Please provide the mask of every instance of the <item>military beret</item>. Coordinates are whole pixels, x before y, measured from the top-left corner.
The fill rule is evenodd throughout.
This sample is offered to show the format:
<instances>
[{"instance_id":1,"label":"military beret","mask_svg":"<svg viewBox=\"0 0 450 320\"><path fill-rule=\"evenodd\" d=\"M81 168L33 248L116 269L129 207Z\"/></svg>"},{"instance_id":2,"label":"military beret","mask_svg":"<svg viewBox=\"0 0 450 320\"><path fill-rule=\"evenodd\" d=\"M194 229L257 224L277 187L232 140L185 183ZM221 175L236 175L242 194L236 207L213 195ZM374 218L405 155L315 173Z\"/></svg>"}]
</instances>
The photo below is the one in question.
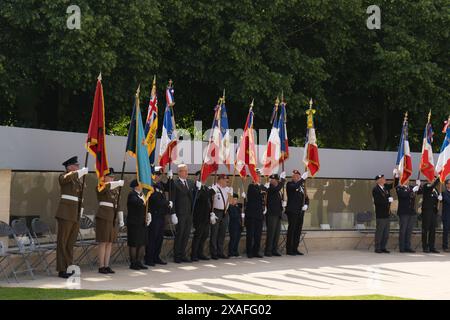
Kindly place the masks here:
<instances>
[{"instance_id":1,"label":"military beret","mask_svg":"<svg viewBox=\"0 0 450 320\"><path fill-rule=\"evenodd\" d=\"M300 171L296 169L294 169L293 172L293 174L297 174L301 175Z\"/></svg>"},{"instance_id":2,"label":"military beret","mask_svg":"<svg viewBox=\"0 0 450 320\"><path fill-rule=\"evenodd\" d=\"M279 180L280 178L278 174L273 174L269 176L269 179L272 179Z\"/></svg>"},{"instance_id":3,"label":"military beret","mask_svg":"<svg viewBox=\"0 0 450 320\"><path fill-rule=\"evenodd\" d=\"M382 174L380 174L375 176L375 180L377 180L385 176Z\"/></svg>"}]
</instances>

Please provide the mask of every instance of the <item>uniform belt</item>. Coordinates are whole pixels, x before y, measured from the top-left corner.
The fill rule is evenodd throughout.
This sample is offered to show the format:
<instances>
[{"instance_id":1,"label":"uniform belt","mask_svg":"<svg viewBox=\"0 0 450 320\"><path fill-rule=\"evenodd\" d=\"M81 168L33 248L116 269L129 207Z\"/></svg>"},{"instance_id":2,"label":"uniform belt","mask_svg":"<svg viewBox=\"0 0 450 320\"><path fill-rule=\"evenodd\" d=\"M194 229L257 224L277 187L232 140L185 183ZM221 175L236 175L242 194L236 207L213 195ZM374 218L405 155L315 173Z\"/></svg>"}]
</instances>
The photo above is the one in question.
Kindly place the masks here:
<instances>
[{"instance_id":1,"label":"uniform belt","mask_svg":"<svg viewBox=\"0 0 450 320\"><path fill-rule=\"evenodd\" d=\"M104 202L103 201L99 202L99 204L100 206L104 206L114 208L114 204L110 202Z\"/></svg>"},{"instance_id":2,"label":"uniform belt","mask_svg":"<svg viewBox=\"0 0 450 320\"><path fill-rule=\"evenodd\" d=\"M226 211L223 209L219 209L215 208L212 210L221 211Z\"/></svg>"},{"instance_id":3,"label":"uniform belt","mask_svg":"<svg viewBox=\"0 0 450 320\"><path fill-rule=\"evenodd\" d=\"M61 199L64 199L74 201L79 202L79 198L74 196L63 194L61 195Z\"/></svg>"}]
</instances>

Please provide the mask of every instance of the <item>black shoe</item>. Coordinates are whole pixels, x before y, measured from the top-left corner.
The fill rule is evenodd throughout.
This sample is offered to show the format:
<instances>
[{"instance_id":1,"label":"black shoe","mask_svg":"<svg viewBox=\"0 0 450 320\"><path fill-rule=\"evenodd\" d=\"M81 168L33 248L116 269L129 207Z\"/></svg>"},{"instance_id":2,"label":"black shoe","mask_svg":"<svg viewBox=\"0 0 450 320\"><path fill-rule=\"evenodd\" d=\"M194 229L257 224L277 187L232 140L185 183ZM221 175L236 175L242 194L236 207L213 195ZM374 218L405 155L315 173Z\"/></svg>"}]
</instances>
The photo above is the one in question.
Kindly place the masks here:
<instances>
[{"instance_id":1,"label":"black shoe","mask_svg":"<svg viewBox=\"0 0 450 320\"><path fill-rule=\"evenodd\" d=\"M108 274L108 272L105 267L102 267L98 269L98 273L104 274Z\"/></svg>"},{"instance_id":2,"label":"black shoe","mask_svg":"<svg viewBox=\"0 0 450 320\"><path fill-rule=\"evenodd\" d=\"M271 254L274 256L278 256L278 257L282 255L278 252L275 252Z\"/></svg>"},{"instance_id":3,"label":"black shoe","mask_svg":"<svg viewBox=\"0 0 450 320\"><path fill-rule=\"evenodd\" d=\"M200 261L199 260L199 258L195 257L191 257L191 261L194 262Z\"/></svg>"},{"instance_id":4,"label":"black shoe","mask_svg":"<svg viewBox=\"0 0 450 320\"><path fill-rule=\"evenodd\" d=\"M423 252L426 253L430 253L430 250L428 249L423 249Z\"/></svg>"},{"instance_id":5,"label":"black shoe","mask_svg":"<svg viewBox=\"0 0 450 320\"><path fill-rule=\"evenodd\" d=\"M225 255L222 254L218 256L220 259L229 259L229 257Z\"/></svg>"},{"instance_id":6,"label":"black shoe","mask_svg":"<svg viewBox=\"0 0 450 320\"><path fill-rule=\"evenodd\" d=\"M174 263L180 264L182 262L181 259L177 258L175 260L174 258Z\"/></svg>"},{"instance_id":7,"label":"black shoe","mask_svg":"<svg viewBox=\"0 0 450 320\"><path fill-rule=\"evenodd\" d=\"M145 262L145 264L144 262L145 266L150 266L151 267L155 266L155 263L153 262Z\"/></svg>"},{"instance_id":8,"label":"black shoe","mask_svg":"<svg viewBox=\"0 0 450 320\"><path fill-rule=\"evenodd\" d=\"M212 254L211 259L216 260L220 259L219 258L218 256L213 255Z\"/></svg>"},{"instance_id":9,"label":"black shoe","mask_svg":"<svg viewBox=\"0 0 450 320\"><path fill-rule=\"evenodd\" d=\"M198 260L210 260L210 258L206 256L202 255L201 254L198 258L200 259Z\"/></svg>"},{"instance_id":10,"label":"black shoe","mask_svg":"<svg viewBox=\"0 0 450 320\"><path fill-rule=\"evenodd\" d=\"M408 251L404 250L399 250L400 253L406 253Z\"/></svg>"},{"instance_id":11,"label":"black shoe","mask_svg":"<svg viewBox=\"0 0 450 320\"><path fill-rule=\"evenodd\" d=\"M140 268L137 264L133 262L134 263L131 263L129 268L133 270L140 270Z\"/></svg>"},{"instance_id":12,"label":"black shoe","mask_svg":"<svg viewBox=\"0 0 450 320\"><path fill-rule=\"evenodd\" d=\"M108 274L115 274L115 271L114 271L108 266L109 267L105 267L105 271L106 270Z\"/></svg>"},{"instance_id":13,"label":"black shoe","mask_svg":"<svg viewBox=\"0 0 450 320\"><path fill-rule=\"evenodd\" d=\"M147 268L144 264L141 264L143 263L139 261L139 262L136 263L136 264L140 269L144 270L148 270L148 266Z\"/></svg>"},{"instance_id":14,"label":"black shoe","mask_svg":"<svg viewBox=\"0 0 450 320\"><path fill-rule=\"evenodd\" d=\"M378 249L377 249L373 252L378 253L383 253L383 251Z\"/></svg>"},{"instance_id":15,"label":"black shoe","mask_svg":"<svg viewBox=\"0 0 450 320\"><path fill-rule=\"evenodd\" d=\"M264 256L268 257L272 257L272 254L270 253L264 253Z\"/></svg>"},{"instance_id":16,"label":"black shoe","mask_svg":"<svg viewBox=\"0 0 450 320\"><path fill-rule=\"evenodd\" d=\"M296 256L296 253L292 252L287 252L286 254L290 256Z\"/></svg>"},{"instance_id":17,"label":"black shoe","mask_svg":"<svg viewBox=\"0 0 450 320\"><path fill-rule=\"evenodd\" d=\"M416 253L416 251L412 249L408 249L406 250L405 251L405 252L410 253Z\"/></svg>"},{"instance_id":18,"label":"black shoe","mask_svg":"<svg viewBox=\"0 0 450 320\"><path fill-rule=\"evenodd\" d=\"M295 253L297 255L305 255L303 253L297 250Z\"/></svg>"},{"instance_id":19,"label":"black shoe","mask_svg":"<svg viewBox=\"0 0 450 320\"><path fill-rule=\"evenodd\" d=\"M70 277L74 274L74 272L70 273L68 273L64 271L60 271L59 273L58 271L58 277L66 279Z\"/></svg>"},{"instance_id":20,"label":"black shoe","mask_svg":"<svg viewBox=\"0 0 450 320\"><path fill-rule=\"evenodd\" d=\"M247 258L251 259L252 258L255 256L251 255L247 255Z\"/></svg>"},{"instance_id":21,"label":"black shoe","mask_svg":"<svg viewBox=\"0 0 450 320\"><path fill-rule=\"evenodd\" d=\"M435 249L431 249L430 252L433 253L439 253L441 252Z\"/></svg>"},{"instance_id":22,"label":"black shoe","mask_svg":"<svg viewBox=\"0 0 450 320\"><path fill-rule=\"evenodd\" d=\"M158 259L154 262L157 264L163 265L167 265L167 262L161 259Z\"/></svg>"},{"instance_id":23,"label":"black shoe","mask_svg":"<svg viewBox=\"0 0 450 320\"><path fill-rule=\"evenodd\" d=\"M254 255L254 257L259 258L263 258L263 256L259 254L255 254L257 255Z\"/></svg>"},{"instance_id":24,"label":"black shoe","mask_svg":"<svg viewBox=\"0 0 450 320\"><path fill-rule=\"evenodd\" d=\"M382 252L385 253L390 253L390 251L385 249L383 249Z\"/></svg>"},{"instance_id":25,"label":"black shoe","mask_svg":"<svg viewBox=\"0 0 450 320\"><path fill-rule=\"evenodd\" d=\"M187 263L191 263L192 261L192 260L186 257L185 257L181 259L181 261Z\"/></svg>"}]
</instances>

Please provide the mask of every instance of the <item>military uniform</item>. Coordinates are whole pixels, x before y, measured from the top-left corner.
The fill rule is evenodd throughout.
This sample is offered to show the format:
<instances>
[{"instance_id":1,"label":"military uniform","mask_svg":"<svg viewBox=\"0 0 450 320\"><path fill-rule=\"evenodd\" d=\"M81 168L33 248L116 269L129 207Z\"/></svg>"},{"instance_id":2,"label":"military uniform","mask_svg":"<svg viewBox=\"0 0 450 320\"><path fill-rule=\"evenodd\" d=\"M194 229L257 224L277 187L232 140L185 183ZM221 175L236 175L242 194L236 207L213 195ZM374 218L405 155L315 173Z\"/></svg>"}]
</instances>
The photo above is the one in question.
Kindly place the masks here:
<instances>
[{"instance_id":1,"label":"military uniform","mask_svg":"<svg viewBox=\"0 0 450 320\"><path fill-rule=\"evenodd\" d=\"M305 184L305 180L301 179L296 182L292 181L288 182L286 186L287 196L288 200L287 201L286 213L288 217L288 229L287 236L286 253L289 255L294 255L299 254L298 247L300 242L300 238L302 231L304 217L305 211L303 211L304 204L309 205L309 199L306 193Z\"/></svg>"},{"instance_id":2,"label":"military uniform","mask_svg":"<svg viewBox=\"0 0 450 320\"><path fill-rule=\"evenodd\" d=\"M118 189L111 190L111 186L108 182L102 191L97 191L97 198L99 203L99 207L95 218L96 224L96 242L106 242L111 243L115 241L117 236L118 231L117 218L117 212L121 210L115 208L117 203L118 193L119 195Z\"/></svg>"},{"instance_id":3,"label":"military uniform","mask_svg":"<svg viewBox=\"0 0 450 320\"><path fill-rule=\"evenodd\" d=\"M266 193L266 189L264 186L257 184L251 184L248 186L245 210L246 243L246 249L248 258L257 257L261 257L260 252L260 248L261 238L263 226L265 201Z\"/></svg>"},{"instance_id":4,"label":"military uniform","mask_svg":"<svg viewBox=\"0 0 450 320\"><path fill-rule=\"evenodd\" d=\"M419 190L419 194L423 194L422 211L422 246L424 252L436 251L435 244L435 231L437 226L438 200L439 193L436 187L439 183L439 177L432 183L427 183L422 186L421 190Z\"/></svg>"},{"instance_id":5,"label":"military uniform","mask_svg":"<svg viewBox=\"0 0 450 320\"><path fill-rule=\"evenodd\" d=\"M282 179L277 186L270 184L270 185L267 191L267 206L266 221L267 231L266 236L265 255L268 256L273 256L271 255L279 256L278 247L279 240L281 228L281 221L283 209L282 204L282 197L281 193L285 183L285 179ZM279 180L278 175L273 175L269 178Z\"/></svg>"},{"instance_id":6,"label":"military uniform","mask_svg":"<svg viewBox=\"0 0 450 320\"><path fill-rule=\"evenodd\" d=\"M205 260L209 260L204 253L204 248L206 240L208 239L210 226L210 215L212 208L212 198L215 193L213 189L209 188L206 186L202 186L200 190L196 189L194 191L195 195L194 196L193 225L195 230L192 242L192 248L191 259L196 262L198 259Z\"/></svg>"},{"instance_id":7,"label":"military uniform","mask_svg":"<svg viewBox=\"0 0 450 320\"><path fill-rule=\"evenodd\" d=\"M399 231L399 248L400 252L413 252L411 245L411 238L413 229L416 222L416 213L415 206L416 194L413 189L410 185L398 185L399 178L395 178L394 186L395 184L399 203L398 206L397 214L399 217L400 230Z\"/></svg>"},{"instance_id":8,"label":"military uniform","mask_svg":"<svg viewBox=\"0 0 450 320\"><path fill-rule=\"evenodd\" d=\"M386 246L388 242L390 229L390 204L389 200L390 196L390 191L393 187L393 184L384 184L384 186L377 185L372 189L372 194L374 202L376 215L376 221L375 244L375 252L388 252ZM377 180L384 176L379 175L374 178Z\"/></svg>"},{"instance_id":9,"label":"military uniform","mask_svg":"<svg viewBox=\"0 0 450 320\"><path fill-rule=\"evenodd\" d=\"M61 188L61 197L57 211L55 216L58 224L57 241L57 248L56 255L57 265L56 267L58 272L66 272L68 266L73 265L73 248L78 236L80 215L79 210L79 203L81 199L82 182L80 180L76 171L71 172L67 172L60 175L58 180Z\"/></svg>"}]
</instances>

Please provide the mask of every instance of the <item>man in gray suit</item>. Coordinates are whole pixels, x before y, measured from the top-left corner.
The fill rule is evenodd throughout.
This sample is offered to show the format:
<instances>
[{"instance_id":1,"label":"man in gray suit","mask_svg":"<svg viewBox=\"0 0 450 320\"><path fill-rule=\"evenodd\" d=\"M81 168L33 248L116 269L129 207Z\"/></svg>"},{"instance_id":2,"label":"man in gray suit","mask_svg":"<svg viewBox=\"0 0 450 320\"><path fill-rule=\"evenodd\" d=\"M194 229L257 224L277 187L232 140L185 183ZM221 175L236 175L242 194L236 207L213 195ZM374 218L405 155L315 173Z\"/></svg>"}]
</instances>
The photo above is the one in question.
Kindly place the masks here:
<instances>
[{"instance_id":1,"label":"man in gray suit","mask_svg":"<svg viewBox=\"0 0 450 320\"><path fill-rule=\"evenodd\" d=\"M188 179L188 167L184 164L180 164L178 167L178 179L174 180L170 180L170 199L173 203L172 214L175 214L177 218L176 231L174 243L174 263L188 262L192 261L186 256L186 250L190 235L192 226L193 212L192 214L193 200L193 192L196 185L202 185L199 181L195 184L192 180Z\"/></svg>"}]
</instances>

